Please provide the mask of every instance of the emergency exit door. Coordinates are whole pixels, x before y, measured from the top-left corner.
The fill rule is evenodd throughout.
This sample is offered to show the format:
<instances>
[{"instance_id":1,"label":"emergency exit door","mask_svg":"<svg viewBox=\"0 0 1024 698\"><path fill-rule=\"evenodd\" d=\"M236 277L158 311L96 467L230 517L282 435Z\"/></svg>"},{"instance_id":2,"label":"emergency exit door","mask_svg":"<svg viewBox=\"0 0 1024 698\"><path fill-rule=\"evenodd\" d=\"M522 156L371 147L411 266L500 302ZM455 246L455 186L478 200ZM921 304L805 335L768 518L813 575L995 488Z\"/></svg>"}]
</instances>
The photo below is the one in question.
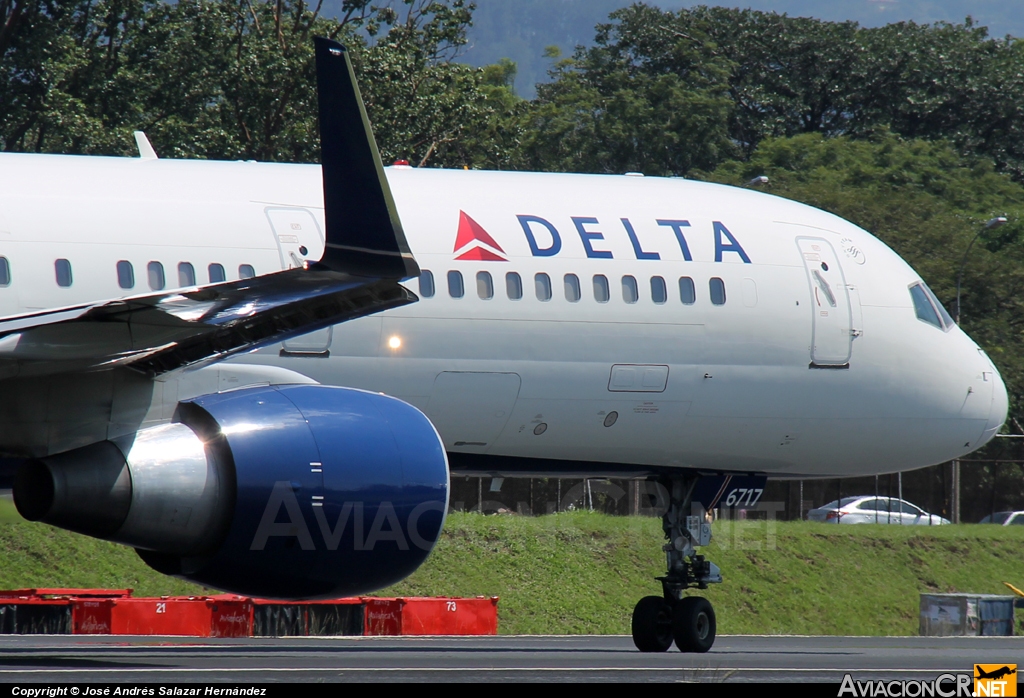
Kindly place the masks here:
<instances>
[{"instance_id":1,"label":"emergency exit door","mask_svg":"<svg viewBox=\"0 0 1024 698\"><path fill-rule=\"evenodd\" d=\"M851 357L853 332L850 296L841 265L832 245L823 238L799 237L796 241L802 256L808 280L812 313L811 334L811 368L835 368L848 366Z\"/></svg>"},{"instance_id":2,"label":"emergency exit door","mask_svg":"<svg viewBox=\"0 0 1024 698\"><path fill-rule=\"evenodd\" d=\"M273 230L280 254L282 269L302 268L306 261L319 261L324 247L324 237L314 217L308 210L301 208L267 207L265 211Z\"/></svg>"}]
</instances>

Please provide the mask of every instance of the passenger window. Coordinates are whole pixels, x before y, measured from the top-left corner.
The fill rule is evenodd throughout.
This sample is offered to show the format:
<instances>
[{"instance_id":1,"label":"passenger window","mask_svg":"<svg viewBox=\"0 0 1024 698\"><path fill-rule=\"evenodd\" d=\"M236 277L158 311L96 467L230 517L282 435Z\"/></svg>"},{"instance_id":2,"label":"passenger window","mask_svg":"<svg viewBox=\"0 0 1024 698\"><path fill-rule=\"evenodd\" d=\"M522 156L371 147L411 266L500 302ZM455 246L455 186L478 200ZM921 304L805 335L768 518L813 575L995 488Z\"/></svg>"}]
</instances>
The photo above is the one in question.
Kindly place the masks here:
<instances>
[{"instance_id":1,"label":"passenger window","mask_svg":"<svg viewBox=\"0 0 1024 698\"><path fill-rule=\"evenodd\" d=\"M177 267L178 273L179 287L188 287L196 285L196 277L194 268L192 264L187 262L180 262Z\"/></svg>"},{"instance_id":2,"label":"passenger window","mask_svg":"<svg viewBox=\"0 0 1024 698\"><path fill-rule=\"evenodd\" d=\"M148 278L148 282L151 289L155 291L161 290L165 288L166 283L163 265L160 262L152 261L147 265Z\"/></svg>"},{"instance_id":3,"label":"passenger window","mask_svg":"<svg viewBox=\"0 0 1024 698\"><path fill-rule=\"evenodd\" d=\"M664 304L667 300L667 287L664 279L659 276L655 276L650 279L651 287L651 293L653 302L657 304Z\"/></svg>"},{"instance_id":4,"label":"passenger window","mask_svg":"<svg viewBox=\"0 0 1024 698\"><path fill-rule=\"evenodd\" d=\"M419 278L419 287L420 295L425 298L429 298L433 297L435 293L434 278L432 272L428 270L421 270Z\"/></svg>"},{"instance_id":5,"label":"passenger window","mask_svg":"<svg viewBox=\"0 0 1024 698\"><path fill-rule=\"evenodd\" d=\"M710 279L709 283L710 295L711 301L713 305L724 305L726 302L726 293L724 281L720 278L715 277Z\"/></svg>"},{"instance_id":6,"label":"passenger window","mask_svg":"<svg viewBox=\"0 0 1024 698\"><path fill-rule=\"evenodd\" d=\"M239 279L248 279L256 277L255 271L253 266L248 264L243 264L238 267L239 275Z\"/></svg>"},{"instance_id":7,"label":"passenger window","mask_svg":"<svg viewBox=\"0 0 1024 698\"><path fill-rule=\"evenodd\" d=\"M538 300L543 301L550 301L552 296L552 289L550 277L545 273L539 273L535 275L535 289Z\"/></svg>"},{"instance_id":8,"label":"passenger window","mask_svg":"<svg viewBox=\"0 0 1024 698\"><path fill-rule=\"evenodd\" d=\"M510 272L506 274L506 289L508 298L512 300L520 300L523 295L522 281L519 274L515 272Z\"/></svg>"},{"instance_id":9,"label":"passenger window","mask_svg":"<svg viewBox=\"0 0 1024 698\"><path fill-rule=\"evenodd\" d=\"M135 281L133 265L128 261L122 260L117 262L116 268L119 287L123 289L132 289L135 285Z\"/></svg>"},{"instance_id":10,"label":"passenger window","mask_svg":"<svg viewBox=\"0 0 1024 698\"><path fill-rule=\"evenodd\" d=\"M595 300L600 303L608 302L610 298L610 289L607 277L603 275L595 275L593 278L593 287Z\"/></svg>"},{"instance_id":11,"label":"passenger window","mask_svg":"<svg viewBox=\"0 0 1024 698\"><path fill-rule=\"evenodd\" d=\"M9 286L11 282L10 268L8 259L5 257L0 257L0 286Z\"/></svg>"},{"instance_id":12,"label":"passenger window","mask_svg":"<svg viewBox=\"0 0 1024 698\"><path fill-rule=\"evenodd\" d=\"M942 324L936 311L929 299L927 294L924 289L922 284L918 283L910 287L910 294L911 294L917 318L936 327L941 328Z\"/></svg>"},{"instance_id":13,"label":"passenger window","mask_svg":"<svg viewBox=\"0 0 1024 698\"><path fill-rule=\"evenodd\" d=\"M70 287L73 281L72 276L72 270L71 263L66 259L57 259L55 262L55 270L56 280L59 287Z\"/></svg>"},{"instance_id":14,"label":"passenger window","mask_svg":"<svg viewBox=\"0 0 1024 698\"><path fill-rule=\"evenodd\" d=\"M631 304L636 303L639 298L637 282L634 276L622 276L622 289L623 299L626 303Z\"/></svg>"},{"instance_id":15,"label":"passenger window","mask_svg":"<svg viewBox=\"0 0 1024 698\"><path fill-rule=\"evenodd\" d=\"M574 303L579 301L581 297L581 291L578 277L574 274L566 274L564 277L564 289L566 300Z\"/></svg>"},{"instance_id":16,"label":"passenger window","mask_svg":"<svg viewBox=\"0 0 1024 698\"><path fill-rule=\"evenodd\" d=\"M464 286L462 274L458 271L452 270L447 273L447 277L449 294L452 298L462 298L464 295Z\"/></svg>"},{"instance_id":17,"label":"passenger window","mask_svg":"<svg viewBox=\"0 0 1024 698\"><path fill-rule=\"evenodd\" d=\"M223 266L218 263L213 263L208 266L209 283L218 283L226 280L226 274Z\"/></svg>"},{"instance_id":18,"label":"passenger window","mask_svg":"<svg viewBox=\"0 0 1024 698\"><path fill-rule=\"evenodd\" d=\"M688 305L694 304L696 299L694 281L689 277L680 277L679 282L680 299L683 304Z\"/></svg>"},{"instance_id":19,"label":"passenger window","mask_svg":"<svg viewBox=\"0 0 1024 698\"><path fill-rule=\"evenodd\" d=\"M477 272L476 278L478 295L480 299L487 300L492 299L494 294L492 277L490 273L485 271Z\"/></svg>"}]
</instances>

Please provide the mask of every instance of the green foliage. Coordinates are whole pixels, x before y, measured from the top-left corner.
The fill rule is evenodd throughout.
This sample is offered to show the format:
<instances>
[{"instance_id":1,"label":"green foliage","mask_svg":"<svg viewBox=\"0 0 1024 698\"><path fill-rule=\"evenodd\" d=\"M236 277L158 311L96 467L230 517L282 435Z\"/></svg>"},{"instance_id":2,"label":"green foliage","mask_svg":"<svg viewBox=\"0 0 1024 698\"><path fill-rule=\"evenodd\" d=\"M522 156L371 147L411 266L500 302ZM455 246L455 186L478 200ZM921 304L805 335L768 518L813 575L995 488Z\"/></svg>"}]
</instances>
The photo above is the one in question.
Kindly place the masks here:
<instances>
[{"instance_id":1,"label":"green foliage","mask_svg":"<svg viewBox=\"0 0 1024 698\"><path fill-rule=\"evenodd\" d=\"M614 10L630 5L629 0L541 0L476 0L473 26L467 34L471 41L463 58L474 65L484 65L506 55L519 63L521 81L517 86L520 94L533 98L533 84L543 81L550 62L544 58L544 47L554 44L570 53L577 44L591 44L594 25L602 21ZM852 2L823 2L819 0L758 0L703 2L692 0L654 0L650 3L666 10L676 10L701 4L712 4L730 7L738 6L797 17L811 17L833 21L855 21L871 27L907 20L928 24L940 21L960 22L970 14L979 25L989 27L992 36L1024 36L1024 19L1019 0L898 0L894 2L874 2L867 0Z\"/></svg>"},{"instance_id":2,"label":"green foliage","mask_svg":"<svg viewBox=\"0 0 1024 698\"><path fill-rule=\"evenodd\" d=\"M17 30L0 35L0 72L12 78L0 84L0 149L15 151L124 155L134 153L133 129L145 130L159 152L165 156L280 161L316 161L319 152L312 36L321 35L339 39L352 49L364 97L385 160L402 157L426 164L498 166L508 154L480 140L479 134L495 133L495 115L510 111L509 85L494 85L492 73L451 61L464 41L472 7L461 1L400 0L378 8L366 0L345 0L339 20L326 20L302 0L251 2L247 0L184 0L174 3L144 0L7 0L0 7Z\"/></svg>"},{"instance_id":3,"label":"green foliage","mask_svg":"<svg viewBox=\"0 0 1024 698\"><path fill-rule=\"evenodd\" d=\"M367 107L385 161L396 158L407 159L415 165L501 167L514 143L501 144L497 125L498 117L513 110L514 103L508 78L514 76L514 64L508 63L489 69L475 69L450 60L465 41L465 29L470 20L471 7L465 7L462 1L424 3L404 0L409 9L403 22L395 21L388 32L359 56L356 62Z\"/></svg>"},{"instance_id":4,"label":"green foliage","mask_svg":"<svg viewBox=\"0 0 1024 698\"><path fill-rule=\"evenodd\" d=\"M690 167L708 168L732 156L730 143L748 155L762 139L816 132L829 136L869 134L880 127L908 137L951 140L963 153L983 155L1018 178L1024 177L1024 118L1018 106L1024 102L1024 51L1016 39L990 39L986 30L971 23L922 25L907 22L866 29L853 22L830 22L757 11L701 6L672 13L638 3L611 14L612 23L598 26L594 47L578 48L573 60L555 65L553 84L538 86L536 129L556 133L532 151L529 161L548 169L623 171L625 164L649 164L648 174L685 174ZM567 135L571 144L593 142L592 148L553 147Z\"/></svg>"},{"instance_id":5,"label":"green foliage","mask_svg":"<svg viewBox=\"0 0 1024 698\"><path fill-rule=\"evenodd\" d=\"M520 166L527 169L611 173L639 170L648 174L679 175L695 168L712 166L734 151L724 125L730 109L726 83L727 69L703 34L693 41L680 42L669 39L675 69L668 71L652 70L647 63L648 47L637 43L624 24L599 25L595 48L579 48L572 58L558 61L552 71L553 83L538 86L538 97L530 113ZM636 21L660 21L660 11L637 5L635 11L645 16ZM656 26L639 40L663 35Z\"/></svg>"},{"instance_id":6,"label":"green foliage","mask_svg":"<svg viewBox=\"0 0 1024 698\"><path fill-rule=\"evenodd\" d=\"M912 635L917 633L919 592L1007 593L1003 580L1022 586L1020 554L1024 533L1019 527L978 526L910 527L872 525L844 527L803 522L725 521L715 523L714 538L706 554L721 566L726 581L703 592L715 605L720 633L762 633ZM662 535L660 519L609 516L581 511L538 517L451 514L437 548L414 575L379 595L499 596L499 631L505 634L628 633L631 608L640 597L658 591L655 577L663 572ZM211 591L160 575L146 567L131 549L35 523L0 523L0 588L49 587L132 587L138 595L204 594ZM869 585L855 582L867 579L878 581Z\"/></svg>"},{"instance_id":7,"label":"green foliage","mask_svg":"<svg viewBox=\"0 0 1024 698\"><path fill-rule=\"evenodd\" d=\"M0 589L35 588L133 588L137 596L194 595L212 592L195 585L160 574L147 567L131 548L72 533L45 525L25 522L14 512L9 500L0 499Z\"/></svg>"},{"instance_id":8,"label":"green foliage","mask_svg":"<svg viewBox=\"0 0 1024 698\"><path fill-rule=\"evenodd\" d=\"M725 582L702 592L715 606L720 634L798 634L917 635L919 592L1008 593L1002 582L1021 578L1020 552L1024 531L994 526L909 527L877 525L843 527L805 522L719 521L706 555L722 568ZM663 573L662 533L660 519L610 516L581 511L537 517L450 514L439 546L415 574L380 595L412 595L499 596L499 632L510 634L612 633L628 635L631 610L640 597L659 591L654 578ZM879 580L866 586L855 581Z\"/></svg>"}]
</instances>

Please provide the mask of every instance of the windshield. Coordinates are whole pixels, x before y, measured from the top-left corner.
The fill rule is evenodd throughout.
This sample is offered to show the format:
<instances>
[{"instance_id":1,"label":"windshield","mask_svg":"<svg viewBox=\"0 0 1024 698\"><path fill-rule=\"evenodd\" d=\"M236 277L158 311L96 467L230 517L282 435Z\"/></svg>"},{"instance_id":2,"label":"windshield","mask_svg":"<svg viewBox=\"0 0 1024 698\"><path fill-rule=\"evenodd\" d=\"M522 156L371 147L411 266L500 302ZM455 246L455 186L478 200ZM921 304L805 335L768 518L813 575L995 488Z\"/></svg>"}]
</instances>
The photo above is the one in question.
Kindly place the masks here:
<instances>
[{"instance_id":1,"label":"windshield","mask_svg":"<svg viewBox=\"0 0 1024 698\"><path fill-rule=\"evenodd\" d=\"M944 307L927 285L922 282L917 282L909 287L916 314L919 319L947 331L955 324Z\"/></svg>"},{"instance_id":2,"label":"windshield","mask_svg":"<svg viewBox=\"0 0 1024 698\"><path fill-rule=\"evenodd\" d=\"M945 307L938 299L932 291L926 284L922 283L924 289L941 317L945 329L952 327L955 323L952 317L950 316Z\"/></svg>"},{"instance_id":3,"label":"windshield","mask_svg":"<svg viewBox=\"0 0 1024 698\"><path fill-rule=\"evenodd\" d=\"M1013 512L999 512L983 518L980 523L985 523L1004 524Z\"/></svg>"}]
</instances>

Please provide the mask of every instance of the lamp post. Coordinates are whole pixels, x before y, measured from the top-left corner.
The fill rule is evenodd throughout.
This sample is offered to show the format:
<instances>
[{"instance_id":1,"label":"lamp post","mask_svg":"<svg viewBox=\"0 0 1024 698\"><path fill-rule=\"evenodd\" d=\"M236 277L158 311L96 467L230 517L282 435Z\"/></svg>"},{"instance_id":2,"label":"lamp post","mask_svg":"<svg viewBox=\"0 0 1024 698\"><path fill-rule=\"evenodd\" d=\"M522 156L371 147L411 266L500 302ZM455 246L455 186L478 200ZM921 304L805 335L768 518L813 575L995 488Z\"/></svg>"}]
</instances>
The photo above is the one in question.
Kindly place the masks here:
<instances>
[{"instance_id":1,"label":"lamp post","mask_svg":"<svg viewBox=\"0 0 1024 698\"><path fill-rule=\"evenodd\" d=\"M968 255L974 244L983 232L994 229L1006 223L1008 218L1001 216L990 219L976 234L972 239L964 253L958 272L956 290L955 322L959 326L961 318L961 292L962 278ZM954 524L960 524L960 459L954 459L952 463L951 502L951 519Z\"/></svg>"},{"instance_id":2,"label":"lamp post","mask_svg":"<svg viewBox=\"0 0 1024 698\"><path fill-rule=\"evenodd\" d=\"M958 273L956 291L957 290L955 320L956 324L960 325L961 305L961 292L962 278L968 255L975 242L983 232L994 229L1006 223L1008 218L1001 216L990 219L978 232L972 239L964 253Z\"/></svg>"}]
</instances>

